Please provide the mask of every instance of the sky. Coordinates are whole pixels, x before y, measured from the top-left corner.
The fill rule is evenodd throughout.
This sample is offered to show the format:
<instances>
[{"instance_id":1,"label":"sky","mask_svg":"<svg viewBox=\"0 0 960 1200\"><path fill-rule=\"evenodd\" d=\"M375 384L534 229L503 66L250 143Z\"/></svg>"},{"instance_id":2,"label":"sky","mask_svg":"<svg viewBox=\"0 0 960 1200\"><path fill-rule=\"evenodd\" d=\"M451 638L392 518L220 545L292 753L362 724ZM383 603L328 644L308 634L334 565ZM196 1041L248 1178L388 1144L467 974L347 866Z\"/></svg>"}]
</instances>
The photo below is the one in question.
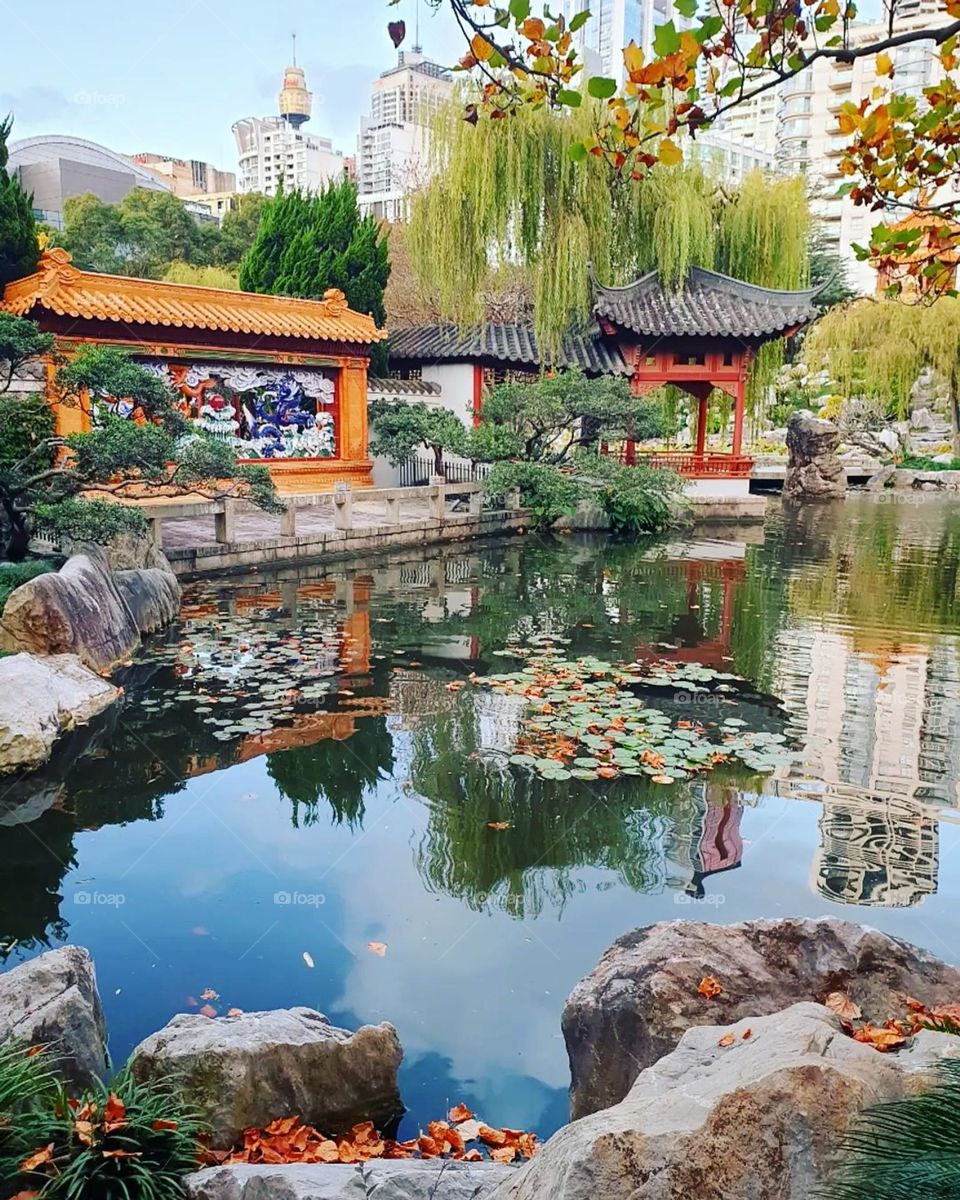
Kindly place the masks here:
<instances>
[{"instance_id":1,"label":"sky","mask_svg":"<svg viewBox=\"0 0 960 1200\"><path fill-rule=\"evenodd\" d=\"M284 69L291 57L291 33L297 33L297 56L315 100L308 131L332 138L337 149L354 154L360 115L368 110L370 81L396 62L396 53L386 31L387 21L404 18L410 31L405 46L412 45L416 0L402 0L392 9L386 0L205 0L46 0L40 8L25 6L21 0L0 0L0 115L14 113L13 139L56 133L84 137L122 153L148 152L207 161L222 169L236 170L236 151L230 126L240 118L275 114ZM420 0L420 32L425 54L449 64L462 54L461 36L445 6L437 13Z\"/></svg>"}]
</instances>

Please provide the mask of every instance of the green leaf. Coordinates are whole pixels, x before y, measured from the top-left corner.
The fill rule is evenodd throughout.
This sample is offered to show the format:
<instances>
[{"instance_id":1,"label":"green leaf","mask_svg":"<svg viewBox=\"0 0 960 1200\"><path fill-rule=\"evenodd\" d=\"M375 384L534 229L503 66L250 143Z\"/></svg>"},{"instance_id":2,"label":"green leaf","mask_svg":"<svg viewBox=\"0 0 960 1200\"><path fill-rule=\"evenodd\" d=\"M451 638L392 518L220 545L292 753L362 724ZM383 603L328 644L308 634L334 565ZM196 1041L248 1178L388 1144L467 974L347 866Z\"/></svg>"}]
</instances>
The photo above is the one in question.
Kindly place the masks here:
<instances>
[{"instance_id":1,"label":"green leaf","mask_svg":"<svg viewBox=\"0 0 960 1200\"><path fill-rule=\"evenodd\" d=\"M510 13L516 22L521 23L530 15L531 9L530 0L510 0L509 9Z\"/></svg>"},{"instance_id":2,"label":"green leaf","mask_svg":"<svg viewBox=\"0 0 960 1200\"><path fill-rule=\"evenodd\" d=\"M674 0L673 6L680 15L688 19L693 19L696 15L698 4L698 0Z\"/></svg>"},{"instance_id":3,"label":"green leaf","mask_svg":"<svg viewBox=\"0 0 960 1200\"><path fill-rule=\"evenodd\" d=\"M586 147L583 143L575 143L570 146L569 155L572 161L577 162L582 162L588 157L588 151Z\"/></svg>"},{"instance_id":4,"label":"green leaf","mask_svg":"<svg viewBox=\"0 0 960 1200\"><path fill-rule=\"evenodd\" d=\"M675 53L680 50L680 35L671 20L664 25L655 28L653 45L655 54L659 57L665 57Z\"/></svg>"},{"instance_id":5,"label":"green leaf","mask_svg":"<svg viewBox=\"0 0 960 1200\"><path fill-rule=\"evenodd\" d=\"M608 99L615 95L617 90L617 85L614 79L605 77L595 76L590 78L587 85L589 94L595 98L602 99Z\"/></svg>"},{"instance_id":6,"label":"green leaf","mask_svg":"<svg viewBox=\"0 0 960 1200\"><path fill-rule=\"evenodd\" d=\"M581 92L570 89L562 89L557 92L556 100L562 104L574 108L580 107L582 100Z\"/></svg>"},{"instance_id":7,"label":"green leaf","mask_svg":"<svg viewBox=\"0 0 960 1200\"><path fill-rule=\"evenodd\" d=\"M591 15L590 11L585 9L575 14L571 20L568 28L571 33L575 33L584 25Z\"/></svg>"},{"instance_id":8,"label":"green leaf","mask_svg":"<svg viewBox=\"0 0 960 1200\"><path fill-rule=\"evenodd\" d=\"M713 37L724 28L724 23L722 18L717 15L709 15L703 19L699 28L694 31L694 35L696 39L701 45Z\"/></svg>"}]
</instances>

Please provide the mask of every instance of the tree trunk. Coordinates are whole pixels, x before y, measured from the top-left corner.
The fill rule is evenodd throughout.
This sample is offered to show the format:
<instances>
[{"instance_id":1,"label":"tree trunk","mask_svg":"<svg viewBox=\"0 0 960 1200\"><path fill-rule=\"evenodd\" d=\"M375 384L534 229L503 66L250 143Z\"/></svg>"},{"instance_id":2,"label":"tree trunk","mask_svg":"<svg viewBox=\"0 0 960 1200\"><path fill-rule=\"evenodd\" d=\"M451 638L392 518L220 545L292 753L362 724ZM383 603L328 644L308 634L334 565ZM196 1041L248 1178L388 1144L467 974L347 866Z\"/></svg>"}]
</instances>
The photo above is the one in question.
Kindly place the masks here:
<instances>
[{"instance_id":1,"label":"tree trunk","mask_svg":"<svg viewBox=\"0 0 960 1200\"><path fill-rule=\"evenodd\" d=\"M440 476L445 476L444 465L444 451L442 446L436 444L432 447L434 455L434 474Z\"/></svg>"},{"instance_id":2,"label":"tree trunk","mask_svg":"<svg viewBox=\"0 0 960 1200\"><path fill-rule=\"evenodd\" d=\"M955 458L960 458L960 397L951 393L950 409L952 433L952 453Z\"/></svg>"},{"instance_id":3,"label":"tree trunk","mask_svg":"<svg viewBox=\"0 0 960 1200\"><path fill-rule=\"evenodd\" d=\"M30 537L30 533L25 514L17 509L13 497L4 489L0 488L0 506L3 512L3 531L4 542L2 557L10 561L19 562L25 558L28 552Z\"/></svg>"}]
</instances>

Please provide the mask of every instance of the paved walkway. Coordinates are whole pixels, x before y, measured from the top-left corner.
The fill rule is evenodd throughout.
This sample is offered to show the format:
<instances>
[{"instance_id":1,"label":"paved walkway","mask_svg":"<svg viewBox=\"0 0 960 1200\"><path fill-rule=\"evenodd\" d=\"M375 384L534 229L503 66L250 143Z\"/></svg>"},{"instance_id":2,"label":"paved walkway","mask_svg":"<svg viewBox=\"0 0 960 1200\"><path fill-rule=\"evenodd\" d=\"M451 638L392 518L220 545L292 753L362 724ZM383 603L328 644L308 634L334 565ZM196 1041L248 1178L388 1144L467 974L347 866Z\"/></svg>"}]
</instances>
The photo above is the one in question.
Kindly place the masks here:
<instances>
[{"instance_id":1,"label":"paved walkway","mask_svg":"<svg viewBox=\"0 0 960 1200\"><path fill-rule=\"evenodd\" d=\"M164 520L162 527L162 541L165 549L187 549L198 546L215 546L214 516ZM234 544L280 538L280 515L257 512L236 515L234 522ZM302 537L331 532L335 529L332 499L330 504L299 509L297 513L297 536ZM383 502L353 499L353 525L356 530L384 525L385 517ZM403 500L401 507L401 522L425 521L429 515L428 500L412 498ZM447 512L465 511L465 506L456 507L455 503L447 502Z\"/></svg>"}]
</instances>

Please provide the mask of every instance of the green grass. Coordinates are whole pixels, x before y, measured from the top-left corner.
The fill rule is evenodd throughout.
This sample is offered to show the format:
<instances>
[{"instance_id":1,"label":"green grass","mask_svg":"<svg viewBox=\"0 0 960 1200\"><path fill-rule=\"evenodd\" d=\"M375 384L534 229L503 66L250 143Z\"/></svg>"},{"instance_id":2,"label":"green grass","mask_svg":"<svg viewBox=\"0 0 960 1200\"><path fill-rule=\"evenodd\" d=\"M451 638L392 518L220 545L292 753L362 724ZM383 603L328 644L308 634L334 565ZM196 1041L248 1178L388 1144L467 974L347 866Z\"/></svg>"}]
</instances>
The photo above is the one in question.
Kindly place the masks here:
<instances>
[{"instance_id":1,"label":"green grass","mask_svg":"<svg viewBox=\"0 0 960 1200\"><path fill-rule=\"evenodd\" d=\"M46 560L33 559L17 563L5 562L0 562L0 611L1 613L11 593L23 584L40 575L57 569L55 564Z\"/></svg>"},{"instance_id":2,"label":"green grass","mask_svg":"<svg viewBox=\"0 0 960 1200\"><path fill-rule=\"evenodd\" d=\"M937 471L960 470L960 458L956 457L948 462L938 462L929 457L911 457L907 456L900 464L900 468L919 471Z\"/></svg>"}]
</instances>

